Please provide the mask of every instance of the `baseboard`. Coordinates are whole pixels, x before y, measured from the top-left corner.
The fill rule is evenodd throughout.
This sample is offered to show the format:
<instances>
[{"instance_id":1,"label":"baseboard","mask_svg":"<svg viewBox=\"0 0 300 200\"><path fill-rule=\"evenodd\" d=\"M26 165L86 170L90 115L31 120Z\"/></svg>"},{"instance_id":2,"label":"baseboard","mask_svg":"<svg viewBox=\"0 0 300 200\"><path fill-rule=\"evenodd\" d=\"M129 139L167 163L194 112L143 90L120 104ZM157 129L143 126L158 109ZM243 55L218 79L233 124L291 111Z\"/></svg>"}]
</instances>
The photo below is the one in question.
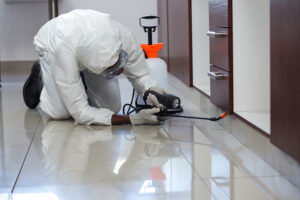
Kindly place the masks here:
<instances>
[{"instance_id":1,"label":"baseboard","mask_svg":"<svg viewBox=\"0 0 300 200\"><path fill-rule=\"evenodd\" d=\"M5 83L6 82L24 82L30 73L30 71L32 66L35 61L2 61L0 62L1 78L1 82Z\"/></svg>"}]
</instances>

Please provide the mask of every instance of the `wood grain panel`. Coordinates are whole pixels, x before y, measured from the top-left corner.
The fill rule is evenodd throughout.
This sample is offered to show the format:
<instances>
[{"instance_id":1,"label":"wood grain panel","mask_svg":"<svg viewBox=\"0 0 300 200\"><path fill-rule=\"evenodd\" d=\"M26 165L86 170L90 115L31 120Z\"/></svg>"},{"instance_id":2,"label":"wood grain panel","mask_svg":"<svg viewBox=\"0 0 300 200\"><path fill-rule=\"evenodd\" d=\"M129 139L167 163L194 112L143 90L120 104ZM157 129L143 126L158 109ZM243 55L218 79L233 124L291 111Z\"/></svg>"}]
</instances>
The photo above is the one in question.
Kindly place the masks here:
<instances>
[{"instance_id":1,"label":"wood grain panel","mask_svg":"<svg viewBox=\"0 0 300 200\"><path fill-rule=\"evenodd\" d=\"M160 58L162 58L167 64L168 66L168 0L159 0L157 1L158 7L158 15L160 18L160 24L158 28L158 42L162 43L164 44L163 48L159 53Z\"/></svg>"},{"instance_id":2,"label":"wood grain panel","mask_svg":"<svg viewBox=\"0 0 300 200\"><path fill-rule=\"evenodd\" d=\"M211 66L210 69L211 72L220 72L228 76L222 80L218 80L210 79L211 95L211 101L216 105L225 111L229 113L233 113L233 108L232 81L232 72L229 72L213 66Z\"/></svg>"},{"instance_id":3,"label":"wood grain panel","mask_svg":"<svg viewBox=\"0 0 300 200\"><path fill-rule=\"evenodd\" d=\"M229 28L223 28L211 27L210 30L213 31L217 32L228 33L229 34L225 37L217 38L210 37L210 63L214 65L227 71L232 71L232 30Z\"/></svg>"},{"instance_id":4,"label":"wood grain panel","mask_svg":"<svg viewBox=\"0 0 300 200\"><path fill-rule=\"evenodd\" d=\"M209 0L209 20L210 26L228 27L232 27L232 11L231 13L232 7L232 0Z\"/></svg>"},{"instance_id":5,"label":"wood grain panel","mask_svg":"<svg viewBox=\"0 0 300 200\"><path fill-rule=\"evenodd\" d=\"M191 29L191 0L169 0L168 3L168 20L169 50L169 72L174 75L186 84L192 87L192 52Z\"/></svg>"},{"instance_id":6,"label":"wood grain panel","mask_svg":"<svg viewBox=\"0 0 300 200\"><path fill-rule=\"evenodd\" d=\"M300 162L300 129L299 125L300 119L299 115L300 111L300 86L299 82L300 66L300 52L299 48L300 44L300 1L296 0L271 0L271 141L281 149L289 154Z\"/></svg>"}]
</instances>

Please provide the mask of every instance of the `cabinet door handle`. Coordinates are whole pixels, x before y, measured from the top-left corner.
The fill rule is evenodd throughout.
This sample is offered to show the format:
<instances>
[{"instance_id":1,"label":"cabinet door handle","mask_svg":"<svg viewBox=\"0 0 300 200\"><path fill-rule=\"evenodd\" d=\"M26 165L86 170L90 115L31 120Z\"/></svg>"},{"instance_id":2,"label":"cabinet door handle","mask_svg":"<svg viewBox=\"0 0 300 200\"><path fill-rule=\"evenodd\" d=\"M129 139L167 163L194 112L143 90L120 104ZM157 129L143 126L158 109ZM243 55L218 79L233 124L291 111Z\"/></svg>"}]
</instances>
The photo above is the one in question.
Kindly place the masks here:
<instances>
[{"instance_id":1,"label":"cabinet door handle","mask_svg":"<svg viewBox=\"0 0 300 200\"><path fill-rule=\"evenodd\" d=\"M220 38L225 37L229 34L228 33L224 32L218 32L212 31L208 31L207 34L207 36L215 38Z\"/></svg>"},{"instance_id":2,"label":"cabinet door handle","mask_svg":"<svg viewBox=\"0 0 300 200\"><path fill-rule=\"evenodd\" d=\"M225 74L224 74L221 72L208 72L207 75L211 78L215 80L222 80L226 78L227 77L229 76Z\"/></svg>"}]
</instances>

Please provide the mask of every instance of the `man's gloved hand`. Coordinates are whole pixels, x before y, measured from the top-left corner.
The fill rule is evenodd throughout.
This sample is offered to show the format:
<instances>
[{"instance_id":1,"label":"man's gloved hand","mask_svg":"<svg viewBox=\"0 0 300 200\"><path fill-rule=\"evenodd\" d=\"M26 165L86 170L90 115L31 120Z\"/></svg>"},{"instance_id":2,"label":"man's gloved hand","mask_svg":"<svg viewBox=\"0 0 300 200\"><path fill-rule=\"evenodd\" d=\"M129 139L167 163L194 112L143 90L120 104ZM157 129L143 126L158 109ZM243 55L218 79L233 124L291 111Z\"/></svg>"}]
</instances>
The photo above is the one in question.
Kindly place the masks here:
<instances>
[{"instance_id":1,"label":"man's gloved hand","mask_svg":"<svg viewBox=\"0 0 300 200\"><path fill-rule=\"evenodd\" d=\"M161 88L157 86L154 86L148 89L158 93L163 94L169 94L167 91L162 88Z\"/></svg>"},{"instance_id":2,"label":"man's gloved hand","mask_svg":"<svg viewBox=\"0 0 300 200\"><path fill-rule=\"evenodd\" d=\"M151 109L146 109L142 110L138 113L137 114L133 114L129 115L130 119L132 125L137 125L146 124L150 125L159 124L159 122L158 118L155 114L161 111L160 110L159 108L153 108Z\"/></svg>"},{"instance_id":3,"label":"man's gloved hand","mask_svg":"<svg viewBox=\"0 0 300 200\"><path fill-rule=\"evenodd\" d=\"M147 98L147 99L149 102L151 106L156 107L162 109L160 108L165 108L165 106L159 103L157 97L155 95L151 94L149 94ZM148 90L151 90L160 94L168 94L168 92L161 88L157 86L153 86L155 87L152 87Z\"/></svg>"}]
</instances>

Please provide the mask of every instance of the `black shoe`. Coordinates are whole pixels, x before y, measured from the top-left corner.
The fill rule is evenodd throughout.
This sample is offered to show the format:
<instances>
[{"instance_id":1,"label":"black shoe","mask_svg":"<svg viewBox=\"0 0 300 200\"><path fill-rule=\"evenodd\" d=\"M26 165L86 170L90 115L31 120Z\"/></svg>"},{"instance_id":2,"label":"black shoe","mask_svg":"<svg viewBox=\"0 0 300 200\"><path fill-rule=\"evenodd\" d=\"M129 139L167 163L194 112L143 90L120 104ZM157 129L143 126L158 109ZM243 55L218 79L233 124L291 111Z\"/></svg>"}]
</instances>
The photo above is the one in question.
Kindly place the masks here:
<instances>
[{"instance_id":1,"label":"black shoe","mask_svg":"<svg viewBox=\"0 0 300 200\"><path fill-rule=\"evenodd\" d=\"M43 86L41 70L40 64L39 60L33 64L30 75L26 81L23 87L23 96L25 104L30 108L36 108L40 101L40 96Z\"/></svg>"}]
</instances>

